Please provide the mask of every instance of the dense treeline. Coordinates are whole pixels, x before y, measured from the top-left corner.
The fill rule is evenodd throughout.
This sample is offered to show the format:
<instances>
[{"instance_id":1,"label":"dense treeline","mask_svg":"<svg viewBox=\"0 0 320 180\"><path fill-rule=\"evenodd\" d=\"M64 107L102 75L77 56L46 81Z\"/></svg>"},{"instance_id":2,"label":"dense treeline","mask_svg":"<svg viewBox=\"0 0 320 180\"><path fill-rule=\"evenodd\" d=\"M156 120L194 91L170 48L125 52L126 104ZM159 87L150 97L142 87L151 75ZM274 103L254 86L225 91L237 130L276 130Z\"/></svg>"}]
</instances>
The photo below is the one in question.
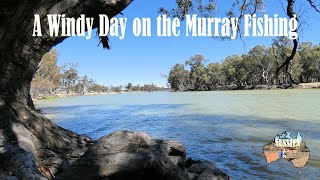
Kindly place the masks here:
<instances>
[{"instance_id":1,"label":"dense treeline","mask_svg":"<svg viewBox=\"0 0 320 180\"><path fill-rule=\"evenodd\" d=\"M309 42L304 42L299 46L297 54L291 62L288 68L288 71L282 70L276 78L276 70L291 52L292 48L291 40L282 37L273 40L273 42L269 48L263 45L258 45L251 49L247 54L240 55L233 55L228 57L221 63L210 63L205 65L208 60L202 55L196 55L192 57L183 64L176 64L170 71L167 80L172 89L181 91L186 90L209 90L222 89L226 87L235 86L240 87L262 85L289 85L293 83L320 82L320 45L315 45Z\"/></svg>"},{"instance_id":2,"label":"dense treeline","mask_svg":"<svg viewBox=\"0 0 320 180\"><path fill-rule=\"evenodd\" d=\"M82 94L94 92L98 93L107 92L137 91L156 91L163 90L163 88L160 88L153 84L146 84L142 86L138 85L134 86L130 83L124 88L121 86L111 86L109 87L98 83L94 80L90 78L86 75L82 77L78 74L77 64L72 63L68 63L61 66L57 66L57 52L54 48L51 51L44 55L40 63L37 71L32 82L31 89L32 96L43 96L50 95L58 93L73 93Z\"/></svg>"},{"instance_id":3,"label":"dense treeline","mask_svg":"<svg viewBox=\"0 0 320 180\"><path fill-rule=\"evenodd\" d=\"M152 83L153 84L144 84L143 86L137 85L136 86L131 83L128 83L126 87L125 88L128 92L137 91L148 91L146 92L161 91L168 90L167 88L159 87L156 85Z\"/></svg>"}]
</instances>

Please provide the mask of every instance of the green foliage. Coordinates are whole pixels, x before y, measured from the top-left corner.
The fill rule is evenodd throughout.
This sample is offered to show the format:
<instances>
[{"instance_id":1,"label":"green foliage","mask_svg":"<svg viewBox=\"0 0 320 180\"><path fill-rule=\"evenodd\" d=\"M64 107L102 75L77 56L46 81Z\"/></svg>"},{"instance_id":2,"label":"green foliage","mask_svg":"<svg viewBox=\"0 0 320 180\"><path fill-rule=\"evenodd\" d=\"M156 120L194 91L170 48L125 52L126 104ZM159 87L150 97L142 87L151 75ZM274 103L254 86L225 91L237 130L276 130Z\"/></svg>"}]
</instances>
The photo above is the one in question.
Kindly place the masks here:
<instances>
[{"instance_id":1,"label":"green foliage","mask_svg":"<svg viewBox=\"0 0 320 180\"><path fill-rule=\"evenodd\" d=\"M218 9L216 0L176 0L175 7L169 10L164 7L159 8L159 13L169 15L167 16L176 17L180 19L180 20L184 20L186 15L191 14L196 14L201 17L212 17L214 12ZM260 13L264 11L265 7L265 1L263 0L256 0L246 1L234 0L230 8L226 11L226 15L229 17L237 17L241 20L243 19L243 15L246 14L251 14Z\"/></svg>"},{"instance_id":2,"label":"green foliage","mask_svg":"<svg viewBox=\"0 0 320 180\"><path fill-rule=\"evenodd\" d=\"M94 84L90 87L90 91L101 93L99 92L108 92L109 91L109 87L105 86L95 83L92 83Z\"/></svg>"},{"instance_id":3,"label":"green foliage","mask_svg":"<svg viewBox=\"0 0 320 180\"><path fill-rule=\"evenodd\" d=\"M61 74L60 73L61 67L57 66L57 51L53 48L51 51L44 55L40 63L37 71L33 79L32 84L32 94L50 94L56 90L60 87L61 78Z\"/></svg>"},{"instance_id":4,"label":"green foliage","mask_svg":"<svg viewBox=\"0 0 320 180\"><path fill-rule=\"evenodd\" d=\"M78 65L76 64L71 63L64 65L62 72L62 84L63 88L67 91L68 94L71 90L75 91L75 88L77 80L79 79L77 67Z\"/></svg>"},{"instance_id":5,"label":"green foliage","mask_svg":"<svg viewBox=\"0 0 320 180\"><path fill-rule=\"evenodd\" d=\"M118 93L122 92L122 87L121 86L117 86L115 87L111 86L110 89L111 92L117 92Z\"/></svg>"},{"instance_id":6,"label":"green foliage","mask_svg":"<svg viewBox=\"0 0 320 180\"><path fill-rule=\"evenodd\" d=\"M108 87L95 83L94 80L85 75L86 76L80 77L78 74L77 63L68 63L64 65L60 66L57 65L57 52L54 48L51 51L44 55L40 63L37 71L32 82L31 88L31 92L33 96L43 96L44 99L57 92L66 91L67 93L72 92L82 94L89 92L106 92L109 90Z\"/></svg>"},{"instance_id":7,"label":"green foliage","mask_svg":"<svg viewBox=\"0 0 320 180\"><path fill-rule=\"evenodd\" d=\"M189 66L190 68L190 77L189 81L192 88L193 89L202 90L206 90L208 78L206 71L206 68L204 64L207 61L203 55L196 55L187 60L185 64Z\"/></svg>"},{"instance_id":8,"label":"green foliage","mask_svg":"<svg viewBox=\"0 0 320 180\"><path fill-rule=\"evenodd\" d=\"M320 77L320 46L315 46L308 42L306 43L302 43L299 48L299 52L301 65L301 71L302 69L301 76L301 81L306 82L318 82Z\"/></svg>"},{"instance_id":9,"label":"green foliage","mask_svg":"<svg viewBox=\"0 0 320 180\"><path fill-rule=\"evenodd\" d=\"M128 83L128 85L126 87L127 91L133 91L133 87L132 83Z\"/></svg>"},{"instance_id":10,"label":"green foliage","mask_svg":"<svg viewBox=\"0 0 320 180\"><path fill-rule=\"evenodd\" d=\"M211 90L219 88L220 85L221 87L222 82L225 82L226 80L224 75L223 74L223 68L222 64L218 63L209 63L207 67L207 75L208 79L207 84L208 90Z\"/></svg>"},{"instance_id":11,"label":"green foliage","mask_svg":"<svg viewBox=\"0 0 320 180\"><path fill-rule=\"evenodd\" d=\"M127 83L129 84L125 87L127 92L131 92L146 91L148 92L159 91L163 89L154 84L145 84L142 86L139 85L135 86L131 83Z\"/></svg>"},{"instance_id":12,"label":"green foliage","mask_svg":"<svg viewBox=\"0 0 320 180\"><path fill-rule=\"evenodd\" d=\"M45 96L44 95L43 100L47 101L51 101L55 99L55 97L51 96Z\"/></svg>"},{"instance_id":13,"label":"green foliage","mask_svg":"<svg viewBox=\"0 0 320 180\"><path fill-rule=\"evenodd\" d=\"M261 85L278 85L289 84L291 83L290 79L285 71L281 71L279 76L277 79L275 74L278 67L290 54L292 49L291 42L286 38L281 37L273 40L272 44L268 49L266 46L258 45L251 49L248 54L228 56L222 63L209 63L206 67L205 65L206 59L201 55L196 55L187 60L185 64L190 68L190 72L186 70L184 65L180 64L176 64L170 71L167 79L171 88L178 91L189 90L195 90L200 91L207 90L220 89L227 86L231 86L235 85L239 87ZM290 63L288 71L296 82L320 82L320 46L309 43L302 43L299 48L297 54Z\"/></svg>"},{"instance_id":14,"label":"green foliage","mask_svg":"<svg viewBox=\"0 0 320 180\"><path fill-rule=\"evenodd\" d=\"M184 20L186 15L189 14L193 13L197 13L199 16L210 17L215 10L217 9L216 6L216 2L213 0L176 0L176 8L174 8L170 10L168 10L162 7L159 10L160 13L165 14L166 14L172 17L176 17L182 20Z\"/></svg>"},{"instance_id":15,"label":"green foliage","mask_svg":"<svg viewBox=\"0 0 320 180\"><path fill-rule=\"evenodd\" d=\"M161 89L154 84L144 84L143 89L142 87L142 91L152 92L154 91L158 91Z\"/></svg>"},{"instance_id":16,"label":"green foliage","mask_svg":"<svg viewBox=\"0 0 320 180\"><path fill-rule=\"evenodd\" d=\"M171 70L168 77L168 82L170 85L172 89L179 91L188 89L190 80L189 79L190 74L189 71L185 70L184 65L182 64L176 64Z\"/></svg>"}]
</instances>

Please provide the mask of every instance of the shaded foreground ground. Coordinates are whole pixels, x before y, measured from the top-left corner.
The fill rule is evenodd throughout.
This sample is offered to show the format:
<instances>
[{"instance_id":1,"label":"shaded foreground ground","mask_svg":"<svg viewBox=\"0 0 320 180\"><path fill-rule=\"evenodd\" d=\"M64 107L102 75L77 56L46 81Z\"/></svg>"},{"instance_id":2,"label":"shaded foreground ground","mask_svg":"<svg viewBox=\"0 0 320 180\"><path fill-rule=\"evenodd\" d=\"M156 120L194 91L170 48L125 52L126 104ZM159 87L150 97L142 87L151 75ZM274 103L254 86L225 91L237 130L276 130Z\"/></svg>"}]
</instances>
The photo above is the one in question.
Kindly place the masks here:
<instances>
[{"instance_id":1,"label":"shaded foreground ground","mask_svg":"<svg viewBox=\"0 0 320 180\"><path fill-rule=\"evenodd\" d=\"M209 179L229 179L229 177L218 169L211 163L207 161L203 162L199 161L194 161L190 159L186 160L186 151L184 145L176 141L170 140L157 140L144 133L139 132L121 131L117 131L101 138L82 156L65 171L55 179L98 179L102 178L115 179L196 179L200 180Z\"/></svg>"}]
</instances>

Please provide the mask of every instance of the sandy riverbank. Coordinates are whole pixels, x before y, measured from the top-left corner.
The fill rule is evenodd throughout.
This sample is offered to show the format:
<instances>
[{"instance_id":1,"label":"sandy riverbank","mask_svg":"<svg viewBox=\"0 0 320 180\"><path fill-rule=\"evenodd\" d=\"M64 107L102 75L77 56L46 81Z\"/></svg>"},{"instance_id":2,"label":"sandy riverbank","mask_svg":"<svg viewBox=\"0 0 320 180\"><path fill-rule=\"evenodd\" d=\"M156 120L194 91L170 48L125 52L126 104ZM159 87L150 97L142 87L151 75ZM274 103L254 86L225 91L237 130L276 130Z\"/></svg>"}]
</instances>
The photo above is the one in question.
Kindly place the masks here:
<instances>
[{"instance_id":1,"label":"sandy riverbank","mask_svg":"<svg viewBox=\"0 0 320 180\"><path fill-rule=\"evenodd\" d=\"M317 82L313 83L300 83L298 86L298 88L310 89L311 88L320 88L320 82Z\"/></svg>"},{"instance_id":2,"label":"sandy riverbank","mask_svg":"<svg viewBox=\"0 0 320 180\"><path fill-rule=\"evenodd\" d=\"M235 90L262 90L279 89L311 89L320 88L320 82L315 82L313 83L301 83L298 85L289 86L288 84L276 85L254 85L244 86L232 85L222 86L217 88L211 91L218 91Z\"/></svg>"},{"instance_id":3,"label":"sandy riverbank","mask_svg":"<svg viewBox=\"0 0 320 180\"><path fill-rule=\"evenodd\" d=\"M36 105L42 103L40 102L55 100L53 99L60 98L70 97L81 96L89 96L106 95L124 94L133 93L140 93L143 91L139 91L131 92L124 91L120 92L99 92L82 93L83 94L77 93L72 93L74 92L68 93L64 92L50 95L45 95L33 96L32 98L34 102Z\"/></svg>"}]
</instances>

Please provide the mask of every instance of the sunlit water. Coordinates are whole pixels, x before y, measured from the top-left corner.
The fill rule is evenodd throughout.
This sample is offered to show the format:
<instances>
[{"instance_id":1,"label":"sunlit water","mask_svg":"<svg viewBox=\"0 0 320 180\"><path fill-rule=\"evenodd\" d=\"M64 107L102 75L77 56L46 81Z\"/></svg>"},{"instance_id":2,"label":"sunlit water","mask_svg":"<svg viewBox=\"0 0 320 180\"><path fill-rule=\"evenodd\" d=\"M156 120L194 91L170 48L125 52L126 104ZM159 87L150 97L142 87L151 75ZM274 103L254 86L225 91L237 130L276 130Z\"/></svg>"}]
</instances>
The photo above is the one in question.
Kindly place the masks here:
<instances>
[{"instance_id":1,"label":"sunlit water","mask_svg":"<svg viewBox=\"0 0 320 180\"><path fill-rule=\"evenodd\" d=\"M320 179L320 90L260 90L258 91L228 91L206 92L186 92L174 93L170 92L140 93L93 96L71 97L58 99L41 105L44 112L48 114L54 122L63 127L81 134L85 134L95 139L117 130L124 130L144 131L157 138L175 139L184 143L187 148L187 156L197 159L205 159L213 161L216 165L235 179ZM295 135L297 131L301 132L302 137L311 151L311 156L307 165L302 170L302 174L298 175L298 169L294 168L291 163L285 160L280 160L274 163L267 164L263 153L262 146L270 142L275 135L281 133L286 130L290 130Z\"/></svg>"}]
</instances>

